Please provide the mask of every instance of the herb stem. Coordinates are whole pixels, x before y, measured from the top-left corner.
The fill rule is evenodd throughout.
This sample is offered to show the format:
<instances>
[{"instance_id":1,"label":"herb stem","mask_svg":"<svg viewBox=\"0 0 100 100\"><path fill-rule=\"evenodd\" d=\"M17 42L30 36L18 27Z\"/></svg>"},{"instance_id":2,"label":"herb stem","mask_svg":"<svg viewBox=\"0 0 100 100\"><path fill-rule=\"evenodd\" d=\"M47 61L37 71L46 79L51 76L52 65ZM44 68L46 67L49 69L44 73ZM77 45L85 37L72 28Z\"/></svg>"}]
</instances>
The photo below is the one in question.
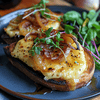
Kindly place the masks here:
<instances>
[{"instance_id":1,"label":"herb stem","mask_svg":"<svg viewBox=\"0 0 100 100\"><path fill-rule=\"evenodd\" d=\"M95 59L96 62L100 64L100 62L99 61Z\"/></svg>"},{"instance_id":2,"label":"herb stem","mask_svg":"<svg viewBox=\"0 0 100 100\"><path fill-rule=\"evenodd\" d=\"M66 62L66 57L64 52L59 46L58 49L60 49L64 56Z\"/></svg>"},{"instance_id":3,"label":"herb stem","mask_svg":"<svg viewBox=\"0 0 100 100\"><path fill-rule=\"evenodd\" d=\"M37 9L35 10L22 18L23 19L24 19L32 14L33 14L39 11L46 10L44 9Z\"/></svg>"},{"instance_id":4,"label":"herb stem","mask_svg":"<svg viewBox=\"0 0 100 100\"><path fill-rule=\"evenodd\" d=\"M79 34L81 31L82 27L80 25L79 28ZM77 27L77 29L78 29L78 28Z\"/></svg>"},{"instance_id":5,"label":"herb stem","mask_svg":"<svg viewBox=\"0 0 100 100\"><path fill-rule=\"evenodd\" d=\"M60 49L64 56L66 62L66 57L64 52L60 47L55 44L54 45L59 49ZM46 40L54 37L58 35L56 34L52 36L46 38ZM66 32L60 32L60 34L64 34Z\"/></svg>"},{"instance_id":6,"label":"herb stem","mask_svg":"<svg viewBox=\"0 0 100 100\"><path fill-rule=\"evenodd\" d=\"M84 40L81 34L78 32L78 34L82 40ZM89 46L85 41L83 42L88 46Z\"/></svg>"},{"instance_id":7,"label":"herb stem","mask_svg":"<svg viewBox=\"0 0 100 100\"><path fill-rule=\"evenodd\" d=\"M34 48L38 43L39 42L36 42L33 47Z\"/></svg>"},{"instance_id":8,"label":"herb stem","mask_svg":"<svg viewBox=\"0 0 100 100\"><path fill-rule=\"evenodd\" d=\"M91 52L92 55L99 60L100 60L100 58L97 56L91 51L85 47L83 48L85 48L90 52ZM83 47L83 46L82 45L82 47Z\"/></svg>"},{"instance_id":9,"label":"herb stem","mask_svg":"<svg viewBox=\"0 0 100 100\"><path fill-rule=\"evenodd\" d=\"M85 41L87 36L87 34L85 34L82 45L84 46Z\"/></svg>"},{"instance_id":10,"label":"herb stem","mask_svg":"<svg viewBox=\"0 0 100 100\"><path fill-rule=\"evenodd\" d=\"M49 37L45 38L46 40L54 37L58 35L56 34L54 35L53 35ZM64 34L66 32L60 32L60 34Z\"/></svg>"},{"instance_id":11,"label":"herb stem","mask_svg":"<svg viewBox=\"0 0 100 100\"><path fill-rule=\"evenodd\" d=\"M59 16L51 14L44 12L44 14L56 17L58 18Z\"/></svg>"},{"instance_id":12,"label":"herb stem","mask_svg":"<svg viewBox=\"0 0 100 100\"><path fill-rule=\"evenodd\" d=\"M24 11L28 11L35 8L32 7L27 9Z\"/></svg>"},{"instance_id":13,"label":"herb stem","mask_svg":"<svg viewBox=\"0 0 100 100\"><path fill-rule=\"evenodd\" d=\"M98 53L97 47L95 43L95 41L91 41L95 48L97 54L99 57L99 51Z\"/></svg>"}]
</instances>

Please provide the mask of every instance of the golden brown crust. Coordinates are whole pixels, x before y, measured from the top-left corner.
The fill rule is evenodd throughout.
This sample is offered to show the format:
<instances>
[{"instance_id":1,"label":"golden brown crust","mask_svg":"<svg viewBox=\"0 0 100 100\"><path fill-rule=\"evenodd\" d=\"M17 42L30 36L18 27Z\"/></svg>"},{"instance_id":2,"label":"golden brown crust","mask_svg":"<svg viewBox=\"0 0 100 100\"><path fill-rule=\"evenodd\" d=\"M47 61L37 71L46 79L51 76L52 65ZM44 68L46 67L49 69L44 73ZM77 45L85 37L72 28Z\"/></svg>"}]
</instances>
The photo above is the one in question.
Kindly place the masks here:
<instances>
[{"instance_id":1,"label":"golden brown crust","mask_svg":"<svg viewBox=\"0 0 100 100\"><path fill-rule=\"evenodd\" d=\"M84 74L80 77L80 80L78 84L77 82L76 88L79 88L87 84L91 79L94 73L95 69L95 63L93 58L89 51L88 52L86 48L84 48L86 60L87 62L88 68L85 72L84 70Z\"/></svg>"},{"instance_id":2,"label":"golden brown crust","mask_svg":"<svg viewBox=\"0 0 100 100\"><path fill-rule=\"evenodd\" d=\"M95 63L93 58L89 51L85 48L84 47L86 62L87 60L87 65L88 67L86 71L84 71L84 72L81 76L78 83L76 85L76 89L80 88L86 85L91 79L94 73L95 69ZM64 91L69 91L68 89L70 88L67 88L67 90L65 88ZM69 85L66 86L68 87L69 86ZM65 83L67 84L69 83Z\"/></svg>"},{"instance_id":3,"label":"golden brown crust","mask_svg":"<svg viewBox=\"0 0 100 100\"><path fill-rule=\"evenodd\" d=\"M69 88L70 85L67 84L69 84L68 82L64 82L64 80L63 80L57 79L56 81L56 79L52 81L50 80L51 81L46 81L42 78L41 78L37 75L35 75L26 68L28 66L26 65L20 64L23 62L19 63L18 59L16 59L12 57L11 56L10 54L11 52L14 48L16 43L14 43L9 46L6 46L4 49L6 54L8 58L14 67L15 66L17 68L32 80L39 84L41 84L52 89L53 90L66 91L70 91ZM84 48L85 54L86 59L88 67L86 71L84 71L84 72L81 76L79 80L79 82L77 82L76 87L76 89L84 86L89 82L93 75L95 68L95 63L93 58L89 51L86 51L88 50ZM39 74L37 71L36 74L38 73ZM57 80L58 80L60 81L58 82Z\"/></svg>"}]
</instances>

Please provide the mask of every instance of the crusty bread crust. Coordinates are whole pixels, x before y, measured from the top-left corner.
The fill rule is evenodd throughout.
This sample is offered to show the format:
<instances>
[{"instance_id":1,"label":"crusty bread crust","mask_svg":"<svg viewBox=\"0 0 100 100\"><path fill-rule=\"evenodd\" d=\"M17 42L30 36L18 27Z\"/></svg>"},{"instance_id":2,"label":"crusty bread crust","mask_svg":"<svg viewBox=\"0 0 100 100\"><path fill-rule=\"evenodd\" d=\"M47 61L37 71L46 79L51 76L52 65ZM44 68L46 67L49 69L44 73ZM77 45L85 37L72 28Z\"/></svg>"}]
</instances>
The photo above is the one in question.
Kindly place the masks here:
<instances>
[{"instance_id":1,"label":"crusty bread crust","mask_svg":"<svg viewBox=\"0 0 100 100\"><path fill-rule=\"evenodd\" d=\"M76 88L79 88L87 84L91 79L94 73L95 69L95 63L93 58L90 52L86 50L88 49L84 48L86 61L87 61L88 69L85 71L84 72L80 78L79 80L81 80L77 83Z\"/></svg>"},{"instance_id":2,"label":"crusty bread crust","mask_svg":"<svg viewBox=\"0 0 100 100\"><path fill-rule=\"evenodd\" d=\"M17 36L10 38L6 33L1 36L1 37L5 43L10 44L18 41L24 37L22 36L19 37Z\"/></svg>"},{"instance_id":3,"label":"crusty bread crust","mask_svg":"<svg viewBox=\"0 0 100 100\"><path fill-rule=\"evenodd\" d=\"M17 68L32 80L37 83L52 89L53 90L66 91L70 91L69 87L68 82L63 81L65 80L56 79L58 80L53 80L45 81L43 78L39 77L38 73L39 74L41 73L33 71L35 72L35 74L31 72L32 70L32 68L30 72L27 68L29 68L28 66L19 60L15 58L14 59L11 55L11 51L12 52L14 48L16 43L13 43L8 46L4 47L4 50L9 60L12 64L14 66ZM84 48L86 61L87 61L87 65L88 67L86 71L84 71L84 72L81 76L79 80L79 82L77 82L76 87L76 89L84 86L90 81L94 73L95 67L95 63L93 58L89 51L88 52L86 48Z\"/></svg>"}]
</instances>

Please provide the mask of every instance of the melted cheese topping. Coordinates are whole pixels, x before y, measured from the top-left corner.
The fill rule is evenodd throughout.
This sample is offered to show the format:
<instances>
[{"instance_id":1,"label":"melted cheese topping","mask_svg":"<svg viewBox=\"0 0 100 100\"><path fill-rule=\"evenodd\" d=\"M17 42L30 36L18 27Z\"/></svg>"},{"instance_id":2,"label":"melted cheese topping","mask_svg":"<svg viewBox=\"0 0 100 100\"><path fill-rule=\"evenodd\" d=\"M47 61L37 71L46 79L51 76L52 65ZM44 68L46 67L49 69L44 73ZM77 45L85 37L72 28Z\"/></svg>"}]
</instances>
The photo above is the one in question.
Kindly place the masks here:
<instances>
[{"instance_id":1,"label":"melted cheese topping","mask_svg":"<svg viewBox=\"0 0 100 100\"><path fill-rule=\"evenodd\" d=\"M57 29L61 30L62 28L60 26L60 22L58 21L49 21L47 25L46 26L47 28L54 27L52 28L57 30L59 30ZM59 29L59 28L60 28L61 29Z\"/></svg>"},{"instance_id":2,"label":"melted cheese topping","mask_svg":"<svg viewBox=\"0 0 100 100\"><path fill-rule=\"evenodd\" d=\"M17 18L13 19L14 24L11 24L12 20L10 22L8 26L6 26L8 27L3 29L7 32L6 33L11 37L14 37L16 35L20 35L24 36L30 32L30 33L36 31L41 27L37 26L37 24L36 22L34 26L30 21L26 20L21 21L21 18L20 19L20 21L17 21L18 18L19 20L19 17L15 17ZM55 21L49 20L47 24L46 23L46 28L54 27L52 28L57 30L59 30L57 29L62 30L62 26L61 28L60 23L59 21Z\"/></svg>"},{"instance_id":3,"label":"melted cheese topping","mask_svg":"<svg viewBox=\"0 0 100 100\"><path fill-rule=\"evenodd\" d=\"M20 35L20 33L18 27L18 26L22 19L22 15L21 15L19 16L18 16L10 21L9 26L8 24L7 28L4 28L5 32L11 37L14 37L16 35Z\"/></svg>"},{"instance_id":4,"label":"melted cheese topping","mask_svg":"<svg viewBox=\"0 0 100 100\"><path fill-rule=\"evenodd\" d=\"M78 82L81 75L86 69L87 68L84 52L83 48L82 48L80 44L79 47L80 45L80 50L75 50L67 48L68 52L67 53L67 62L65 62L64 57L60 59L55 61L56 60L51 60L46 58L42 55L39 55L35 54L35 56L31 56L28 51L32 48L33 44L33 41L29 40L25 41L26 40L22 39L16 44L15 48L11 54L14 57L19 59L24 62L29 66L33 68L35 70L39 71L45 76L44 79L46 80L51 79L55 79L59 78L65 80L69 83L70 90L74 90L75 88L75 84ZM76 44L74 43L73 42L72 46L76 47Z\"/></svg>"},{"instance_id":5,"label":"melted cheese topping","mask_svg":"<svg viewBox=\"0 0 100 100\"><path fill-rule=\"evenodd\" d=\"M14 37L16 35L20 35L20 34L19 30L12 26L13 25L8 25L6 29L5 27L4 29L6 32L10 37Z\"/></svg>"}]
</instances>

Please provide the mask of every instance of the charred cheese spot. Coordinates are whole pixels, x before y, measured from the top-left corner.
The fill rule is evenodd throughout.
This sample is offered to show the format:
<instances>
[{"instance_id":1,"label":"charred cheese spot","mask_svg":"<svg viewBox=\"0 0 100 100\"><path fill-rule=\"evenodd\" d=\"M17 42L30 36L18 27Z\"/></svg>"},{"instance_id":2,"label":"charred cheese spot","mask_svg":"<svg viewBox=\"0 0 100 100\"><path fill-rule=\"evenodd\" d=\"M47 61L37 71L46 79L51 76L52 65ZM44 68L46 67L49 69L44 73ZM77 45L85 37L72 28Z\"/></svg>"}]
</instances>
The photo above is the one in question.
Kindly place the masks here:
<instances>
[{"instance_id":1,"label":"charred cheese spot","mask_svg":"<svg viewBox=\"0 0 100 100\"><path fill-rule=\"evenodd\" d=\"M29 54L29 50L32 48L33 42L34 41L27 41L27 42L23 39L19 41L17 42L19 43L17 43L15 48L13 52L11 54L13 57L18 58L27 64L29 64L30 68L31 67L33 66L32 61L33 63L32 58L32 57L30 53Z\"/></svg>"}]
</instances>

